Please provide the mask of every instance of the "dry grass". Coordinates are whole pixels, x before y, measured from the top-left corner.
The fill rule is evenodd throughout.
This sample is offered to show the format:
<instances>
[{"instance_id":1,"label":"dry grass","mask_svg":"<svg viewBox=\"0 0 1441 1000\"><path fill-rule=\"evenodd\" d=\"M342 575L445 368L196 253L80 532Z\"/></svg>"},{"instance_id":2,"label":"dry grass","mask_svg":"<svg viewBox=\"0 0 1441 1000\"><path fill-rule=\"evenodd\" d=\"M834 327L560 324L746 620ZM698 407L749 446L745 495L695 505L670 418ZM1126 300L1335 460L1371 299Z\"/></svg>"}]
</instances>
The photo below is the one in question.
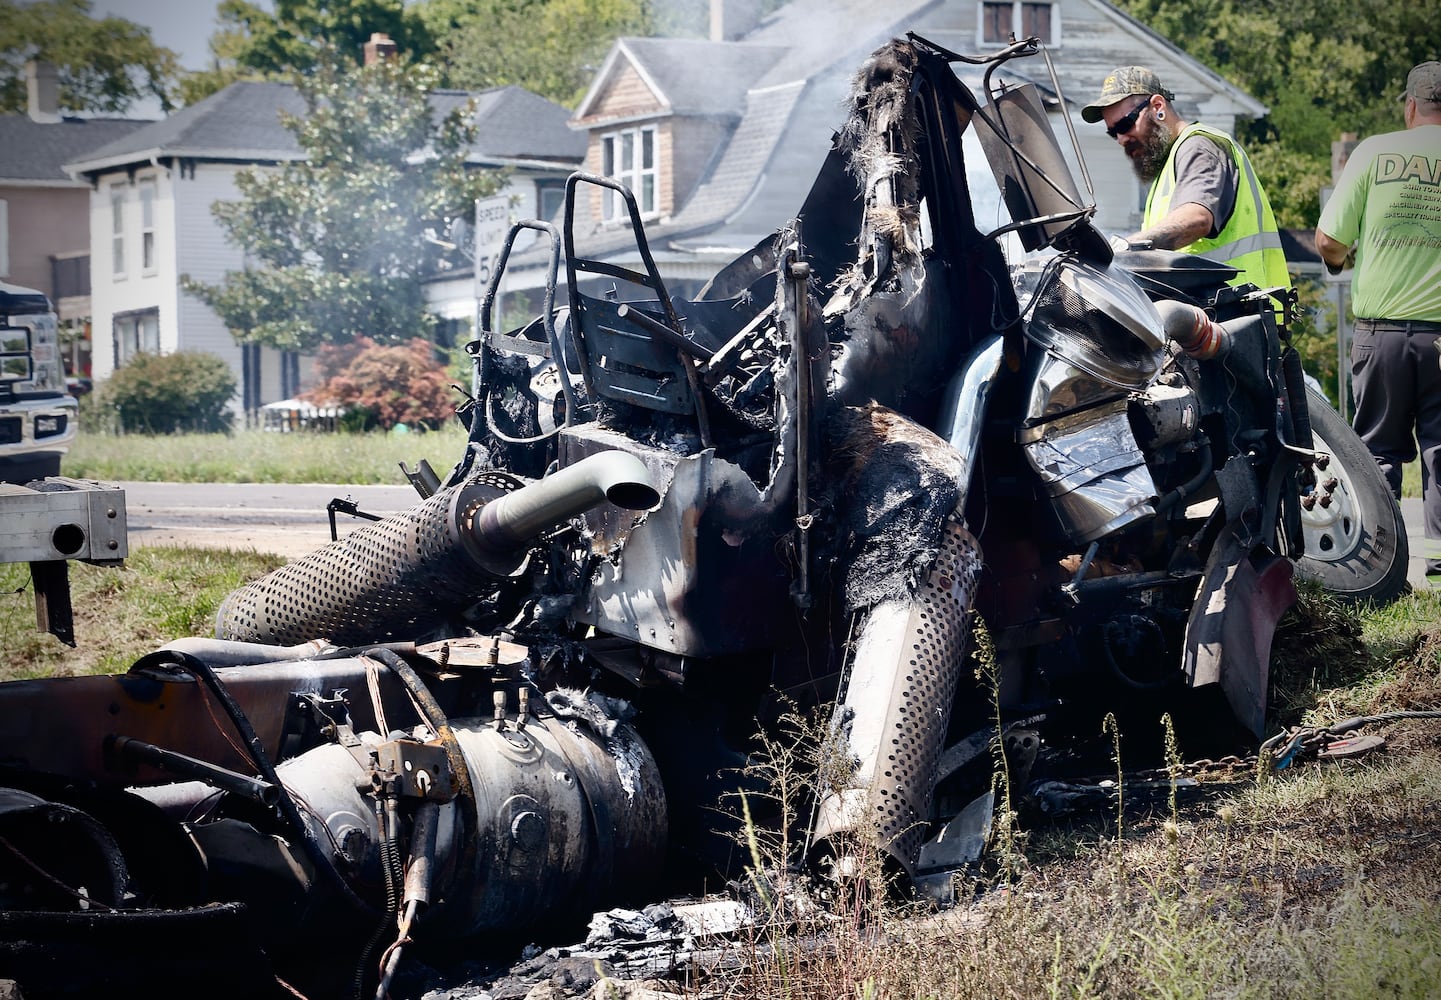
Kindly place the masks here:
<instances>
[{"instance_id":1,"label":"dry grass","mask_svg":"<svg viewBox=\"0 0 1441 1000\"><path fill-rule=\"evenodd\" d=\"M1180 804L1133 805L1126 812L1012 831L1006 848L1017 854L962 886L961 905L944 911L833 887L842 904L811 911L792 903L784 919L751 935L717 969L692 969L685 996L874 1000L907 997L947 1000L1048 997L1433 998L1441 995L1441 720L1405 719L1373 729L1387 740L1385 749L1356 759L1304 763L1272 775L1252 771ZM1298 723L1327 724L1352 715L1441 709L1441 606L1434 595L1418 595L1359 616L1315 593L1306 596L1277 645L1278 714ZM859 883L881 878L873 859L857 848ZM757 857L756 871L785 870L780 859ZM791 875L789 885L798 895L815 889Z\"/></svg>"}]
</instances>

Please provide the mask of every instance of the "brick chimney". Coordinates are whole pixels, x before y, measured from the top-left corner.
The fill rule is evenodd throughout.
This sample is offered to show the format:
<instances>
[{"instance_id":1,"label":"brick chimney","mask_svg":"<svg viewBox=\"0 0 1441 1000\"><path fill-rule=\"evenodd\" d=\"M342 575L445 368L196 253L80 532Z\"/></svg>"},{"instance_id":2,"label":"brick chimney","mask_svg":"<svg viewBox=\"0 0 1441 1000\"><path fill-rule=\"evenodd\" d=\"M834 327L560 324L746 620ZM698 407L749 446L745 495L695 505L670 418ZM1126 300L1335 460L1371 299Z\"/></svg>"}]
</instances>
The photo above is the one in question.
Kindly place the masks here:
<instances>
[{"instance_id":1,"label":"brick chimney","mask_svg":"<svg viewBox=\"0 0 1441 1000\"><path fill-rule=\"evenodd\" d=\"M363 46L364 57L363 61L365 66L371 66L382 60L395 56L398 50L397 44L385 33L375 32Z\"/></svg>"},{"instance_id":2,"label":"brick chimney","mask_svg":"<svg viewBox=\"0 0 1441 1000\"><path fill-rule=\"evenodd\" d=\"M60 121L58 102L58 71L55 65L44 61L32 60L25 63L28 105L27 109L29 117L34 121L41 123L55 123Z\"/></svg>"},{"instance_id":3,"label":"brick chimney","mask_svg":"<svg viewBox=\"0 0 1441 1000\"><path fill-rule=\"evenodd\" d=\"M709 40L714 41L733 41L750 32L760 21L760 0L710 0L710 23Z\"/></svg>"}]
</instances>

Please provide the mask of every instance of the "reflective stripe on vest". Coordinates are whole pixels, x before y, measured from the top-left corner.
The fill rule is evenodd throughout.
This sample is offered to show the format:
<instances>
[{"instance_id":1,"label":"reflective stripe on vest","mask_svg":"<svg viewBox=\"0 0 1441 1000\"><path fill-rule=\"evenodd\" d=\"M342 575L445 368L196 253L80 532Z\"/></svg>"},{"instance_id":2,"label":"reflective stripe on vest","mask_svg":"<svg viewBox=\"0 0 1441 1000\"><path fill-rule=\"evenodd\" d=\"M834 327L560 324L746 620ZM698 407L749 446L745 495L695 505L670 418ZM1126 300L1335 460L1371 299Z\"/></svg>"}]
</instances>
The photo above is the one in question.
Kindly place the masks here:
<instances>
[{"instance_id":1,"label":"reflective stripe on vest","mask_svg":"<svg viewBox=\"0 0 1441 1000\"><path fill-rule=\"evenodd\" d=\"M1142 228L1150 228L1168 213L1175 186L1175 156L1181 142L1192 135L1200 134L1216 141L1229 152L1240 177L1245 179L1250 198L1243 197L1243 191L1238 190L1231 217L1215 238L1203 237L1180 250L1216 258L1241 271L1229 284L1251 283L1261 287L1290 287L1290 280L1274 215L1249 160L1234 139L1222 132L1201 124L1192 124L1185 129L1171 146L1165 166L1150 189Z\"/></svg>"}]
</instances>

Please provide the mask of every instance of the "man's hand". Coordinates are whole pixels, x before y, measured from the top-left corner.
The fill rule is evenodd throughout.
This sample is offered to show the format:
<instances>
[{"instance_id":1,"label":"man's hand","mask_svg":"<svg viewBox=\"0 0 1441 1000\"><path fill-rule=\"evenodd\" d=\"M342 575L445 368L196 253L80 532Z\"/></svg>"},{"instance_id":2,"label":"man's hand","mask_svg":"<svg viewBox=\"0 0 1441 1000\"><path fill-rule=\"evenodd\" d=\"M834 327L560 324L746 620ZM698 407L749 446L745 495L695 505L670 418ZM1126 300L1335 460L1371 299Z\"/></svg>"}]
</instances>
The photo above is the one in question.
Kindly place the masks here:
<instances>
[{"instance_id":1,"label":"man's hand","mask_svg":"<svg viewBox=\"0 0 1441 1000\"><path fill-rule=\"evenodd\" d=\"M1132 236L1132 242L1149 241L1153 247L1160 249L1180 250L1209 235L1214 224L1214 218L1210 210L1192 201L1177 206L1154 225Z\"/></svg>"}]
</instances>

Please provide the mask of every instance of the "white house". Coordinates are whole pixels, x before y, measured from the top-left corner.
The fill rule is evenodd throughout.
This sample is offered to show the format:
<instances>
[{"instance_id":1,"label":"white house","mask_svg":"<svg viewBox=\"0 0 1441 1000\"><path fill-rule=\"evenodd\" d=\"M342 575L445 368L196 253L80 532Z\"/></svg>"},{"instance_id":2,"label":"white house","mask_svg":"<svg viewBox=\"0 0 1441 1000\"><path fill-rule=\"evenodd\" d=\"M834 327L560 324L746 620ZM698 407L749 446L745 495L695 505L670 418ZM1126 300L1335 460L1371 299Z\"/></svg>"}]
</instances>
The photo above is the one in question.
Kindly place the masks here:
<instances>
[{"instance_id":1,"label":"white house","mask_svg":"<svg viewBox=\"0 0 1441 1000\"><path fill-rule=\"evenodd\" d=\"M308 388L309 360L292 353L238 343L209 307L180 287L181 274L212 284L243 265L243 250L229 244L210 211L214 202L238 199L235 176L241 169L277 164L302 157L293 135L281 125L279 113L304 114L304 101L294 87L281 83L239 82L165 119L97 149L65 167L72 176L90 183L90 235L92 250L93 375L99 382L138 352L206 351L224 358L236 374L244 414ZM478 138L467 159L477 168L502 167L511 170L509 191L527 216L542 211L542 201L582 159L585 139L566 128L567 109L520 88L505 87L474 94L443 90L430 96L438 116L474 97Z\"/></svg>"}]
</instances>

